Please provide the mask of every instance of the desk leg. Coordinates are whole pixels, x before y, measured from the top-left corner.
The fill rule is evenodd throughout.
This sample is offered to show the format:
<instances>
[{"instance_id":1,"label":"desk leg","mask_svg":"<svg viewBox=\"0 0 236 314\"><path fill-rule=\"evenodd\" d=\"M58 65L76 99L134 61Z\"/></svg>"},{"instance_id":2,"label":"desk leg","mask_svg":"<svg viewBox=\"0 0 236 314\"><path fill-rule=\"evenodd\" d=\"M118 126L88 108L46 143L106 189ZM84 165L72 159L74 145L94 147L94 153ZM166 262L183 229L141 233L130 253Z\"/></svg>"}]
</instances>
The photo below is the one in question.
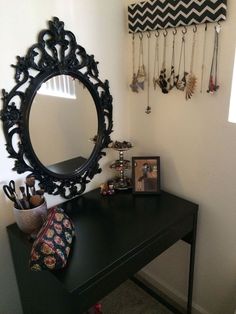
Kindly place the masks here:
<instances>
[{"instance_id":1,"label":"desk leg","mask_svg":"<svg viewBox=\"0 0 236 314\"><path fill-rule=\"evenodd\" d=\"M196 239L197 221L197 214L195 214L192 233L190 245L191 245L190 256L189 272L188 291L188 297L187 310L187 314L191 314L192 310L192 304L193 286L194 268L195 255Z\"/></svg>"}]
</instances>

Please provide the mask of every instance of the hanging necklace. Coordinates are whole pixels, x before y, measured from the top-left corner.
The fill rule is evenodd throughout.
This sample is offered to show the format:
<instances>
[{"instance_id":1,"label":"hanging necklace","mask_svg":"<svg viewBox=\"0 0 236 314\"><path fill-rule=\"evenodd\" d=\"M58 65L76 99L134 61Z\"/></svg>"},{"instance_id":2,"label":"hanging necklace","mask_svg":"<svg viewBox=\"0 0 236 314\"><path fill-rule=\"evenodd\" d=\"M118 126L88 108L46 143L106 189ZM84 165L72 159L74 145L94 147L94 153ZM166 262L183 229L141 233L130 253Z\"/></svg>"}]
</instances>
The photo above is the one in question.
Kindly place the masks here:
<instances>
[{"instance_id":1,"label":"hanging necklace","mask_svg":"<svg viewBox=\"0 0 236 314\"><path fill-rule=\"evenodd\" d=\"M147 34L148 42L148 62L147 79L147 106L145 112L146 114L150 114L151 112L151 108L149 104L150 98L150 39L151 35L149 31Z\"/></svg>"},{"instance_id":2,"label":"hanging necklace","mask_svg":"<svg viewBox=\"0 0 236 314\"><path fill-rule=\"evenodd\" d=\"M192 49L191 60L190 67L190 71L189 73L187 82L186 87L186 92L185 96L186 100L190 99L194 93L196 88L197 79L195 75L193 74L194 56L195 51L196 35L197 29L196 24L193 29L193 34Z\"/></svg>"},{"instance_id":3,"label":"hanging necklace","mask_svg":"<svg viewBox=\"0 0 236 314\"><path fill-rule=\"evenodd\" d=\"M135 36L133 32L132 37L132 58L133 70L132 81L130 85L130 87L133 92L137 92L138 94L138 86L137 75L135 73Z\"/></svg>"},{"instance_id":4,"label":"hanging necklace","mask_svg":"<svg viewBox=\"0 0 236 314\"><path fill-rule=\"evenodd\" d=\"M201 83L200 92L202 93L203 86L203 82L205 69L205 61L206 49L206 45L207 29L207 22L205 25L204 37L203 50L202 66L201 69Z\"/></svg>"},{"instance_id":5,"label":"hanging necklace","mask_svg":"<svg viewBox=\"0 0 236 314\"><path fill-rule=\"evenodd\" d=\"M175 37L177 33L177 29L175 28L174 32L173 30L173 35L172 50L171 65L170 76L168 80L169 86L169 90L170 90L174 87L175 83Z\"/></svg>"},{"instance_id":6,"label":"hanging necklace","mask_svg":"<svg viewBox=\"0 0 236 314\"><path fill-rule=\"evenodd\" d=\"M168 83L166 79L166 51L167 39L167 35L168 33L166 29L165 32L163 34L164 38L163 53L163 60L162 67L159 78L159 84L161 89L164 94L167 94L168 92Z\"/></svg>"},{"instance_id":7,"label":"hanging necklace","mask_svg":"<svg viewBox=\"0 0 236 314\"><path fill-rule=\"evenodd\" d=\"M213 53L211 68L209 81L207 93L208 92L212 94L213 94L219 89L219 85L217 83L217 79L218 61L218 53L219 39L219 35L221 28L220 24L218 24L215 28L214 48Z\"/></svg>"},{"instance_id":8,"label":"hanging necklace","mask_svg":"<svg viewBox=\"0 0 236 314\"><path fill-rule=\"evenodd\" d=\"M146 78L146 73L144 64L143 55L143 33L139 34L140 43L139 48L139 65L137 75L137 83L139 87L143 90L144 88L144 82Z\"/></svg>"},{"instance_id":9,"label":"hanging necklace","mask_svg":"<svg viewBox=\"0 0 236 314\"><path fill-rule=\"evenodd\" d=\"M180 57L178 69L178 73L176 77L176 88L182 91L184 91L186 84L186 78L188 74L185 70L185 62L186 58L185 47L186 40L185 42L185 34L187 33L187 29L185 26L183 31L182 29L182 39L181 46ZM180 71L182 64L182 58L183 60L183 76L181 80L180 78Z\"/></svg>"},{"instance_id":10,"label":"hanging necklace","mask_svg":"<svg viewBox=\"0 0 236 314\"><path fill-rule=\"evenodd\" d=\"M159 85L160 68L159 59L159 31L156 31L155 35L156 39L155 48L154 67L153 84L155 90L158 84Z\"/></svg>"}]
</instances>

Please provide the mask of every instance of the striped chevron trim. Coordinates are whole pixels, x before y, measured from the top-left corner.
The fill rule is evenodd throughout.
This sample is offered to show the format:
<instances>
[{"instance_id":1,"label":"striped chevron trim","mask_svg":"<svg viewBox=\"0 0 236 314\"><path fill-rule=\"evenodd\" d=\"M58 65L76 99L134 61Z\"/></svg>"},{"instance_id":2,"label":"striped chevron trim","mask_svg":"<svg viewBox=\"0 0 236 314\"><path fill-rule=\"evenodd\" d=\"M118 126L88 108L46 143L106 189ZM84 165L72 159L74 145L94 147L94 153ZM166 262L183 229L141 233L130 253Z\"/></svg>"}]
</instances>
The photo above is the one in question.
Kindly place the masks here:
<instances>
[{"instance_id":1,"label":"striped chevron trim","mask_svg":"<svg viewBox=\"0 0 236 314\"><path fill-rule=\"evenodd\" d=\"M128 6L128 24L130 33L149 31L171 27L185 26L193 24L199 24L207 22L214 22L221 21L226 19L227 5L227 0L151 0L138 3L134 3Z\"/></svg>"}]
</instances>

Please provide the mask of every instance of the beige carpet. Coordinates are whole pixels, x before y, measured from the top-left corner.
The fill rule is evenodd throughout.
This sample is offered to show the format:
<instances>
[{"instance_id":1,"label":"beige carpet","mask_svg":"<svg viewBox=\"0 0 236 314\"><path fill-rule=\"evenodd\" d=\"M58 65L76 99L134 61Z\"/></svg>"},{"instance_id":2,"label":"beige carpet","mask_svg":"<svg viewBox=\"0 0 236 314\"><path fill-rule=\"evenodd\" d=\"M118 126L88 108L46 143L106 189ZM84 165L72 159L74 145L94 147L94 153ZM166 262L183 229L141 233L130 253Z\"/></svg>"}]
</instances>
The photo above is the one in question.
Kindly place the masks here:
<instances>
[{"instance_id":1,"label":"beige carpet","mask_svg":"<svg viewBox=\"0 0 236 314\"><path fill-rule=\"evenodd\" d=\"M153 298L134 283L128 280L123 284L107 296L101 301L102 305L102 310L103 314L173 314L169 310L159 303Z\"/></svg>"}]
</instances>

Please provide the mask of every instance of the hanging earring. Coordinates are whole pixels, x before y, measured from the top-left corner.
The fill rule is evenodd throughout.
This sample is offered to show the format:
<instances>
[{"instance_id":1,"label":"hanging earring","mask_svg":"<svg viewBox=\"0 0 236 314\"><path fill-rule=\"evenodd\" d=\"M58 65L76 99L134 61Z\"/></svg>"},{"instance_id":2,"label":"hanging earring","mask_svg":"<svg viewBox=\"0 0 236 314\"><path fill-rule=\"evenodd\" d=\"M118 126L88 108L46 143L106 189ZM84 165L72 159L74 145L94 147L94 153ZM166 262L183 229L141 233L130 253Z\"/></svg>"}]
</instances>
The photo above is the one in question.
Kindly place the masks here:
<instances>
[{"instance_id":1,"label":"hanging earring","mask_svg":"<svg viewBox=\"0 0 236 314\"><path fill-rule=\"evenodd\" d=\"M138 85L137 76L135 72L135 36L133 32L132 37L132 60L133 68L132 83L131 81L130 87L133 92L137 92L138 94Z\"/></svg>"},{"instance_id":2,"label":"hanging earring","mask_svg":"<svg viewBox=\"0 0 236 314\"><path fill-rule=\"evenodd\" d=\"M219 86L217 82L218 60L218 53L219 39L219 35L221 28L220 24L218 23L216 27L215 25L215 32L214 45L212 61L210 75L208 87L207 93L214 94L219 88Z\"/></svg>"},{"instance_id":3,"label":"hanging earring","mask_svg":"<svg viewBox=\"0 0 236 314\"><path fill-rule=\"evenodd\" d=\"M175 28L173 32L173 39L172 46L172 50L171 65L170 76L168 80L169 86L169 91L174 87L175 83L175 37L177 33L177 29Z\"/></svg>"},{"instance_id":4,"label":"hanging earring","mask_svg":"<svg viewBox=\"0 0 236 314\"><path fill-rule=\"evenodd\" d=\"M139 48L139 66L137 74L137 83L139 87L143 90L144 88L144 84L146 77L146 73L144 64L143 55L143 33L139 34L140 43Z\"/></svg>"},{"instance_id":5,"label":"hanging earring","mask_svg":"<svg viewBox=\"0 0 236 314\"><path fill-rule=\"evenodd\" d=\"M168 33L166 29L163 34L164 38L163 53L163 59L162 68L160 73L159 80L160 87L163 93L166 94L168 93L168 83L166 79L166 55L167 35Z\"/></svg>"},{"instance_id":6,"label":"hanging earring","mask_svg":"<svg viewBox=\"0 0 236 314\"><path fill-rule=\"evenodd\" d=\"M183 31L182 29L182 39L181 46L180 57L178 70L178 74L176 77L176 82L175 84L177 89L184 91L186 84L187 81L186 78L188 74L185 70L185 62L186 58L185 47L185 34L187 33L187 29L185 26ZM183 60L183 76L181 80L180 78L180 71L182 64L182 58Z\"/></svg>"},{"instance_id":7,"label":"hanging earring","mask_svg":"<svg viewBox=\"0 0 236 314\"><path fill-rule=\"evenodd\" d=\"M190 66L190 70L187 81L186 88L186 94L185 96L186 100L190 99L194 93L196 88L197 79L193 72L194 58L195 51L196 35L197 29L196 24L193 29L193 33L192 48L191 61Z\"/></svg>"},{"instance_id":8,"label":"hanging earring","mask_svg":"<svg viewBox=\"0 0 236 314\"><path fill-rule=\"evenodd\" d=\"M159 84L160 69L159 58L159 31L156 31L155 35L156 39L155 48L154 67L153 82L154 89L156 89Z\"/></svg>"},{"instance_id":9,"label":"hanging earring","mask_svg":"<svg viewBox=\"0 0 236 314\"><path fill-rule=\"evenodd\" d=\"M207 29L207 22L205 25L204 37L203 48L202 66L201 69L201 84L200 91L202 94L203 87L203 83L205 68L205 61L206 49L206 45Z\"/></svg>"},{"instance_id":10,"label":"hanging earring","mask_svg":"<svg viewBox=\"0 0 236 314\"><path fill-rule=\"evenodd\" d=\"M150 98L150 39L151 35L149 31L147 34L148 42L148 62L147 79L147 106L145 112L145 113L150 114L151 112L151 108L149 104Z\"/></svg>"}]
</instances>

